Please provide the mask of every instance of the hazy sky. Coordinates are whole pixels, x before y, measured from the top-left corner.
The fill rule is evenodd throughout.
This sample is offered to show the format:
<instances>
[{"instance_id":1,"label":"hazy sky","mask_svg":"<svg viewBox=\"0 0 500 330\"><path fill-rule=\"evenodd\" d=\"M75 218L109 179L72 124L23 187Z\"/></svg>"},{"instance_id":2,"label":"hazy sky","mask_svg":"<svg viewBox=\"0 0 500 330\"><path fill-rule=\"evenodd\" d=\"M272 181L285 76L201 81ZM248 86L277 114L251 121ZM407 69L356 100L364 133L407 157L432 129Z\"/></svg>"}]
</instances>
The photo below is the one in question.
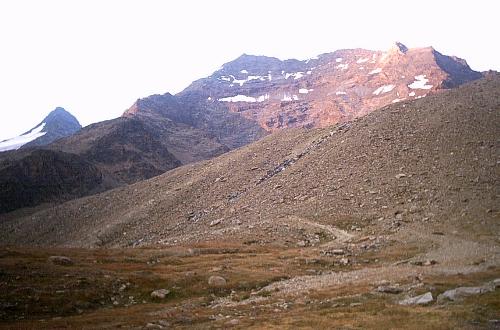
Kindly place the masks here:
<instances>
[{"instance_id":1,"label":"hazy sky","mask_svg":"<svg viewBox=\"0 0 500 330\"><path fill-rule=\"evenodd\" d=\"M77 117L83 125L118 116L138 98L157 93L179 92L193 80L209 75L224 63L232 60L243 53L302 59L338 49L359 47L382 50L389 48L392 42L398 40L410 47L433 46L440 52L465 58L474 70L500 69L500 47L498 42L500 2L492 0L458 1L351 1L304 0L300 1L256 0L247 1L141 0L134 1L118 0L60 0L0 0L0 91L1 95L0 140L20 134L37 124L46 114L57 106L63 106Z\"/></svg>"}]
</instances>

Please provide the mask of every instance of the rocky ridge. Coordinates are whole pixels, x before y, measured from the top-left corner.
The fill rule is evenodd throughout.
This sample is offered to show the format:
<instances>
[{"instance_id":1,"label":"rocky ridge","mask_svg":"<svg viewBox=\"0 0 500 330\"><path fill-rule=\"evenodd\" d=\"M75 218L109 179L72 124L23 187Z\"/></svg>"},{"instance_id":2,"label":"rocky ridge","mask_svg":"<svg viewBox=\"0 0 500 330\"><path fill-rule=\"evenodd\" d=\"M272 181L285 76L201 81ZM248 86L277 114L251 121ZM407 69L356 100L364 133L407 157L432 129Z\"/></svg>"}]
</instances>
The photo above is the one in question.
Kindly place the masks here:
<instances>
[{"instance_id":1,"label":"rocky ridge","mask_svg":"<svg viewBox=\"0 0 500 330\"><path fill-rule=\"evenodd\" d=\"M181 97L195 93L202 94L208 104L217 104L224 103L230 110L258 123L263 128L268 131L291 127L322 127L354 119L388 104L425 97L430 93L449 88L480 78L481 74L472 70L463 59L442 55L431 47L409 49L401 43L396 43L386 52L361 49L340 50L302 61L292 59L283 61L272 57L244 55L231 62L225 64L210 76L195 82L176 96Z\"/></svg>"}]
</instances>

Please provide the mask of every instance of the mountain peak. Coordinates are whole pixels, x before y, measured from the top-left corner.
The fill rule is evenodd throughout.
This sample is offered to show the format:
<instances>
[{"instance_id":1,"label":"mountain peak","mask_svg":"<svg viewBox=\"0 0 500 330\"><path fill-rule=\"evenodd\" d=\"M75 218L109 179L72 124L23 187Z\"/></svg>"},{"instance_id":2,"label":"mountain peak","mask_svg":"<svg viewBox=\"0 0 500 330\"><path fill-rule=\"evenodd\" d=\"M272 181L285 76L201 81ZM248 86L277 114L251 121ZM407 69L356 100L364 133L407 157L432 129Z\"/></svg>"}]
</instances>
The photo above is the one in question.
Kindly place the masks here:
<instances>
[{"instance_id":1,"label":"mountain peak","mask_svg":"<svg viewBox=\"0 0 500 330\"><path fill-rule=\"evenodd\" d=\"M21 148L47 145L60 138L71 135L81 129L81 126L77 119L70 113L61 107L57 107L52 111L37 125L33 128L19 136L0 142L0 152L9 150L13 150Z\"/></svg>"},{"instance_id":2,"label":"mountain peak","mask_svg":"<svg viewBox=\"0 0 500 330\"><path fill-rule=\"evenodd\" d=\"M407 46L402 43L398 41L397 41L390 47L389 52L397 52L401 54L405 54L407 53L409 49Z\"/></svg>"},{"instance_id":3,"label":"mountain peak","mask_svg":"<svg viewBox=\"0 0 500 330\"><path fill-rule=\"evenodd\" d=\"M75 126L79 126L81 127L77 119L69 112L62 107L57 107L49 113L44 119L42 122L52 121L56 120L71 121Z\"/></svg>"}]
</instances>

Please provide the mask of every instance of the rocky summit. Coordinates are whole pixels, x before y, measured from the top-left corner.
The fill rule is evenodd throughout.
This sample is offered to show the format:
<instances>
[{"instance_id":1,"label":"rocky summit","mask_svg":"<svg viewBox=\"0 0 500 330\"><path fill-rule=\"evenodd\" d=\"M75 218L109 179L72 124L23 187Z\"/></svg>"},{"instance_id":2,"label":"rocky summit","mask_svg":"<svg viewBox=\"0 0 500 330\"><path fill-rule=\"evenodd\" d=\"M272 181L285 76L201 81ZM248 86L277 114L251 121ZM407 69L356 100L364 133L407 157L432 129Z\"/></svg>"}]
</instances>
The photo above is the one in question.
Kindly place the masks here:
<instances>
[{"instance_id":1,"label":"rocky summit","mask_svg":"<svg viewBox=\"0 0 500 330\"><path fill-rule=\"evenodd\" d=\"M70 113L63 108L58 107L48 114L40 123L30 130L17 137L0 142L0 151L16 150L20 148L27 148L37 146L42 146L47 145L61 138L72 135L81 129L81 126L77 119Z\"/></svg>"},{"instance_id":2,"label":"rocky summit","mask_svg":"<svg viewBox=\"0 0 500 330\"><path fill-rule=\"evenodd\" d=\"M340 50L302 61L292 59L283 61L276 58L261 56L243 55L235 60L225 64L210 76L195 82L178 95L182 97L194 93L202 94L208 104L217 104L224 103L230 111L256 122L267 131L293 127L323 127L357 118L385 105L425 97L431 93L480 78L481 74L470 69L464 60L443 55L431 47L410 49L400 43L396 43L386 52L360 49Z\"/></svg>"}]
</instances>

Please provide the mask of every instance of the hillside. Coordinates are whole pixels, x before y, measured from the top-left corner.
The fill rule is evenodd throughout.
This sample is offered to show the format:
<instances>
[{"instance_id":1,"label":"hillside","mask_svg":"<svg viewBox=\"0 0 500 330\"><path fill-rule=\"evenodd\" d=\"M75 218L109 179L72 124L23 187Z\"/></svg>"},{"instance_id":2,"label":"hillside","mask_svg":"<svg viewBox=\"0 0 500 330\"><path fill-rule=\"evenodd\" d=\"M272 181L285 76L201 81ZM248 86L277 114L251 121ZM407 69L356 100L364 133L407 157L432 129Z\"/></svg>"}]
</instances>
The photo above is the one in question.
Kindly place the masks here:
<instances>
[{"instance_id":1,"label":"hillside","mask_svg":"<svg viewBox=\"0 0 500 330\"><path fill-rule=\"evenodd\" d=\"M390 233L411 224L424 224L428 227L454 225L467 226L471 223L487 224L492 232L498 224L498 155L500 80L496 74L479 81L423 99L393 104L352 122L323 129L282 131L257 142L211 160L181 167L149 180L94 196L69 202L24 218L3 218L0 225L3 243L14 243L68 246L132 246L148 244L168 244L214 240L230 235L232 239L291 244L315 242L318 224L348 230L359 228L365 234L380 232Z\"/></svg>"},{"instance_id":2,"label":"hillside","mask_svg":"<svg viewBox=\"0 0 500 330\"><path fill-rule=\"evenodd\" d=\"M62 116L65 110L54 110L62 120L39 124L42 133L35 129L22 140L38 138L22 147L27 150L0 155L0 165L6 174L0 181L0 185L6 185L16 198L16 203L11 203L9 197L0 202L0 213L46 202L56 203L154 177L182 165L215 157L258 140L271 132L281 129L323 127L340 122L347 122L365 115L388 104L417 99L480 78L481 74L470 69L466 62L459 58L442 55L431 47L410 49L399 42L385 52L360 49L340 50L303 61L290 59L283 61L272 57L245 55L225 64L210 76L196 81L179 94L153 95L139 99L119 118L91 125L64 138L44 131L45 127L66 133L64 124L71 115ZM74 155L72 162L77 160L80 168L88 163L95 167L96 178L85 185L65 176L70 171L53 171L52 176L60 185L48 191L41 188L36 169L46 165L37 163L37 157L31 157L32 148L55 140L59 140L42 148ZM7 175L16 171L24 166L24 175L20 178L12 178ZM23 190L29 186L30 194L24 199ZM53 168L60 168L56 163Z\"/></svg>"},{"instance_id":3,"label":"hillside","mask_svg":"<svg viewBox=\"0 0 500 330\"><path fill-rule=\"evenodd\" d=\"M257 142L209 160L180 167L152 179L69 202L39 212L25 209L0 216L0 314L0 329L109 328L154 329L172 328L363 328L386 329L388 325L408 329L494 329L499 325L500 277L498 153L500 77L492 73L486 78L427 98L390 105L352 122L314 130L295 129L275 133Z\"/></svg>"}]
</instances>

